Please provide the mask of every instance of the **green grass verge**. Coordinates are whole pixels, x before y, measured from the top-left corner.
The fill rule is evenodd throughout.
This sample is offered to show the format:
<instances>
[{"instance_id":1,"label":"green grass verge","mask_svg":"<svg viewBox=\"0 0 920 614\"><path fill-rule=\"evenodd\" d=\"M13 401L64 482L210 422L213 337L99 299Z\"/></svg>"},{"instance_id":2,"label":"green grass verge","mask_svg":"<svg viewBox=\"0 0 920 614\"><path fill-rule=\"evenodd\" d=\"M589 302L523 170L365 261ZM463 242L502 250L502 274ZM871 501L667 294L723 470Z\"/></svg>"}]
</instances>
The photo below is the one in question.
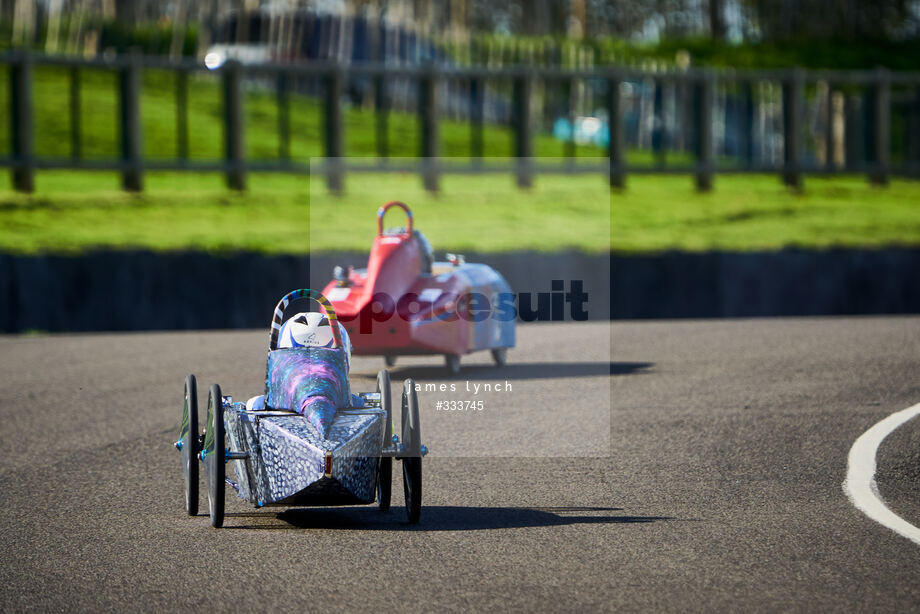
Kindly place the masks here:
<instances>
[{"instance_id":1,"label":"green grass verge","mask_svg":"<svg viewBox=\"0 0 920 614\"><path fill-rule=\"evenodd\" d=\"M418 175L382 175L354 176L347 183L345 196L330 195L321 181L312 184L310 203L310 231L313 249L320 251L340 249L367 250L377 229L376 208L387 200L400 199L412 208L416 228L423 231L438 252L446 250L507 251L520 249L555 250L571 248L598 252L608 250L610 244L609 191L604 178L595 175L578 178L555 176L538 176L533 188L525 191L517 188L510 174L483 176L445 176L439 194L425 192ZM402 212L392 212L384 222L387 227L405 225Z\"/></svg>"},{"instance_id":2,"label":"green grass verge","mask_svg":"<svg viewBox=\"0 0 920 614\"><path fill-rule=\"evenodd\" d=\"M427 194L416 174L349 175L344 196L329 195L320 181L311 185L307 178L253 173L247 193L228 192L218 174L149 173L145 192L138 195L120 192L117 175L106 173L46 172L38 175L38 191L31 196L11 192L8 172L0 176L0 251L18 253L78 253L93 248L226 251L245 249L269 253L304 253L313 250L347 249L366 250L375 232L375 209L387 199L401 199L413 206L417 227L428 235L439 254L445 250L503 251L521 249L554 250L572 247L590 251L649 252L672 249L691 250L769 250L792 246L806 248L920 246L920 182L894 181L886 188L869 187L863 177L807 178L804 193L790 192L773 176L718 176L713 193L696 194L690 177L632 176L625 191L609 193L601 177L538 177L533 190L518 190L509 176L443 176L440 194ZM402 223L395 213L388 225Z\"/></svg>"},{"instance_id":3,"label":"green grass verge","mask_svg":"<svg viewBox=\"0 0 920 614\"><path fill-rule=\"evenodd\" d=\"M735 175L716 178L714 191L702 194L691 191L687 185L690 179L648 177L630 179L629 188L622 196L612 195L613 226L612 237L613 249L626 252L652 251L675 248L689 251L720 250L752 251L794 247L813 249L840 247L879 248L889 246L920 246L920 182L896 180L884 188L869 185L863 176L828 178L805 178L805 190L798 194L782 185L776 176Z\"/></svg>"}]
</instances>

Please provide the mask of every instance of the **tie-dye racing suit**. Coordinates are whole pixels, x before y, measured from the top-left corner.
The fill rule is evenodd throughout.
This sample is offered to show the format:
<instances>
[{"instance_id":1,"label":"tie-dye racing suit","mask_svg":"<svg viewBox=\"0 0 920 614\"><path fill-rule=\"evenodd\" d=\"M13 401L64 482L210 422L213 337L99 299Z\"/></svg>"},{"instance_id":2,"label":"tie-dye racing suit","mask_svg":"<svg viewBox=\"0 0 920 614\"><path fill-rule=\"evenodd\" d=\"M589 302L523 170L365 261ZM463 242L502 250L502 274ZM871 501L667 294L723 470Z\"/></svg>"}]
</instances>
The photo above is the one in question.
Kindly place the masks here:
<instances>
[{"instance_id":1,"label":"tie-dye racing suit","mask_svg":"<svg viewBox=\"0 0 920 614\"><path fill-rule=\"evenodd\" d=\"M265 409L292 410L303 415L317 430L321 436L325 437L337 409L353 405L348 378L346 352L341 349L314 347L282 348L268 353L266 375Z\"/></svg>"}]
</instances>

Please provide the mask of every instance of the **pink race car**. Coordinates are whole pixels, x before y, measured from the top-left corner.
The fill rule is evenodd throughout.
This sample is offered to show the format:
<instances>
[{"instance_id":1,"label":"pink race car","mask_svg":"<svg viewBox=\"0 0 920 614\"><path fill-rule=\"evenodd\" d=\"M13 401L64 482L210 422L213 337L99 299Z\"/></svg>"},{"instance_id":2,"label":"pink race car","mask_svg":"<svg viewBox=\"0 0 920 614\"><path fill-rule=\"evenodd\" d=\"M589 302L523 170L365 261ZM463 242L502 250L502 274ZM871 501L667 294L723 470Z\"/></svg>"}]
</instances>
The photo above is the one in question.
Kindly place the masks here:
<instances>
[{"instance_id":1,"label":"pink race car","mask_svg":"<svg viewBox=\"0 0 920 614\"><path fill-rule=\"evenodd\" d=\"M360 355L383 355L387 366L393 366L398 355L443 354L450 374L459 374L461 356L478 350L490 350L496 364L504 365L507 349L515 346L516 311L510 287L501 274L485 264L466 263L463 256L447 254L447 261L435 261L431 245L421 232L414 229L412 212L403 202L393 201L378 209L378 231L371 248L366 269L336 267L333 279L322 292L332 302L352 341L354 353ZM403 208L407 216L407 227L384 230L383 219L386 212L393 207Z\"/></svg>"}]
</instances>

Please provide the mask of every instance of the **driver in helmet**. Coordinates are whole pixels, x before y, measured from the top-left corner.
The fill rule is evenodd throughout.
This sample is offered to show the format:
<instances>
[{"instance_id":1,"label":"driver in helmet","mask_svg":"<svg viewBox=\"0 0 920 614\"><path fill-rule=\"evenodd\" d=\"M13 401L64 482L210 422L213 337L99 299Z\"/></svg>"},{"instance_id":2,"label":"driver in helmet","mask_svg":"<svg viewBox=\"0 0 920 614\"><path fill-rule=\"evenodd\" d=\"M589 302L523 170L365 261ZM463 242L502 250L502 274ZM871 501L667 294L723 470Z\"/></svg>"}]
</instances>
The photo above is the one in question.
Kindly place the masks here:
<instances>
[{"instance_id":1,"label":"driver in helmet","mask_svg":"<svg viewBox=\"0 0 920 614\"><path fill-rule=\"evenodd\" d=\"M313 348L334 349L334 340L329 320L325 314L314 312L300 312L285 321L280 330L278 340L278 349L293 348ZM334 409L341 409L345 407L362 407L364 403L360 396L351 394L348 378L352 348L349 337L343 325L337 322L341 336L345 370L342 376L342 383L345 388L345 404ZM310 411L310 405L326 402L322 394L315 394L304 399L302 407L285 408L294 410L306 416ZM246 405L248 411L266 410L264 394L249 399ZM317 354L315 358L317 363L322 362L322 354Z\"/></svg>"}]
</instances>

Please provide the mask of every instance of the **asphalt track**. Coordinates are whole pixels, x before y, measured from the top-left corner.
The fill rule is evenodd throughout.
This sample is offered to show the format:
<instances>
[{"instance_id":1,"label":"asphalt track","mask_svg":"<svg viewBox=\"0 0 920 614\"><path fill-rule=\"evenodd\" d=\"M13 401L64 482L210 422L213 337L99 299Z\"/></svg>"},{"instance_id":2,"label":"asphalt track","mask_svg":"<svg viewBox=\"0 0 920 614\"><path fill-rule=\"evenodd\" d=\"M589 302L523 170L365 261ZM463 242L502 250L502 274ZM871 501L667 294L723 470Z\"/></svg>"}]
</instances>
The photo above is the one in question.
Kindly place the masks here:
<instances>
[{"instance_id":1,"label":"asphalt track","mask_svg":"<svg viewBox=\"0 0 920 614\"><path fill-rule=\"evenodd\" d=\"M611 355L598 355L608 328L604 323L521 326L519 346L506 369L495 371L477 357L455 382L511 381L513 393L488 397L483 412L437 413L432 394L422 394L422 426L432 453L425 461L425 507L418 527L406 525L400 485L394 481L394 507L384 515L372 507L261 511L229 499L226 529L213 530L204 514L192 519L183 513L179 456L170 446L176 437L184 373L198 373L202 402L209 381L240 398L261 388L267 334L263 331L0 338L0 556L0 611L237 611L278 609L318 611L878 611L914 611L920 603L920 547L870 520L854 509L841 488L851 444L883 417L920 401L920 317L613 323ZM920 424L913 420L887 438L878 453L878 485L892 510L920 527ZM533 411L533 430L554 430L567 457L489 458L490 449L509 450L531 436L515 428L496 433L503 412L512 423ZM609 391L609 449L599 454L577 446L583 422L594 424L603 389ZM432 359L415 358L396 365L393 380L411 376L422 382L448 382ZM496 445L470 445L471 457L457 455L465 434L488 416ZM370 387L379 359L355 359L355 388Z\"/></svg>"}]
</instances>

